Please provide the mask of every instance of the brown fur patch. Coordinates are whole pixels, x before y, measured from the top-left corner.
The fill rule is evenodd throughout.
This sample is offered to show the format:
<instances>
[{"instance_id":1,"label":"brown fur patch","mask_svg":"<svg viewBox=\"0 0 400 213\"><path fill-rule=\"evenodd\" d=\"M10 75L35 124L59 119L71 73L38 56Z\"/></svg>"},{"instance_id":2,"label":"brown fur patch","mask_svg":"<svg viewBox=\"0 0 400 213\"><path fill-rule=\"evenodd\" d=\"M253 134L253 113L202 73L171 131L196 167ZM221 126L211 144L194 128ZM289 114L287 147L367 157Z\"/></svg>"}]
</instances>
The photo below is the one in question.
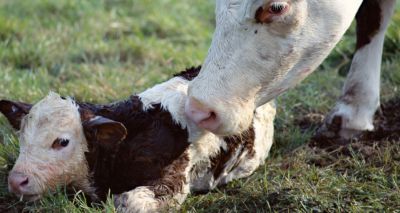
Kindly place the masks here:
<instances>
[{"instance_id":1,"label":"brown fur patch","mask_svg":"<svg viewBox=\"0 0 400 213\"><path fill-rule=\"evenodd\" d=\"M379 0L364 0L356 16L357 24L357 41L356 48L357 50L370 43L372 38L376 35L380 28L382 19L382 12Z\"/></svg>"},{"instance_id":2,"label":"brown fur patch","mask_svg":"<svg viewBox=\"0 0 400 213\"><path fill-rule=\"evenodd\" d=\"M180 192L183 190L183 185L187 183L186 174L186 170L189 165L189 157L187 152L185 152L171 164L164 169L162 173L162 178L158 180L151 182L150 183L151 188L155 194L156 198L167 196L171 196Z\"/></svg>"},{"instance_id":3,"label":"brown fur patch","mask_svg":"<svg viewBox=\"0 0 400 213\"><path fill-rule=\"evenodd\" d=\"M189 160L185 151L189 145L187 131L174 122L169 112L162 109L160 105L155 105L151 110L143 111L142 101L136 96L132 96L127 100L107 105L96 105L84 103L79 103L80 108L90 111L95 115L104 117L121 123L126 127L128 134L124 141L116 146L104 147L100 146L94 141L88 140L89 151L86 155L90 170L93 175L93 180L96 191L101 200L105 200L109 189L112 194L119 194L133 189L139 186L153 186L155 191L156 196L173 195L173 193L181 190L183 183L185 177L183 173L188 164Z\"/></svg>"},{"instance_id":4,"label":"brown fur patch","mask_svg":"<svg viewBox=\"0 0 400 213\"><path fill-rule=\"evenodd\" d=\"M96 116L95 115L92 111L91 111L88 109L81 107L79 107L79 111L82 123L83 122L84 122L88 121Z\"/></svg>"},{"instance_id":5,"label":"brown fur patch","mask_svg":"<svg viewBox=\"0 0 400 213\"><path fill-rule=\"evenodd\" d=\"M24 103L18 102L14 102L6 100L0 100L0 112L4 114L14 129L19 130L21 126L21 122L23 117L27 114L28 114L30 110L32 107L32 105Z\"/></svg>"},{"instance_id":6,"label":"brown fur patch","mask_svg":"<svg viewBox=\"0 0 400 213\"><path fill-rule=\"evenodd\" d=\"M351 104L356 101L355 100L357 97L357 95L359 92L360 83L358 82L356 82L352 84L340 98L341 101L347 104Z\"/></svg>"},{"instance_id":7,"label":"brown fur patch","mask_svg":"<svg viewBox=\"0 0 400 213\"><path fill-rule=\"evenodd\" d=\"M271 22L270 15L269 11L263 7L261 7L257 9L255 17L257 23L269 23Z\"/></svg>"},{"instance_id":8,"label":"brown fur patch","mask_svg":"<svg viewBox=\"0 0 400 213\"><path fill-rule=\"evenodd\" d=\"M255 153L254 146L255 136L255 132L252 126L250 129L243 133L237 136L225 137L224 139L227 145L227 150L223 150L222 147L218 155L211 159L211 164L214 177L215 178L219 177L223 171L226 165L225 165L235 154L238 150L240 156L243 152L248 151L247 155L251 158ZM235 164L232 169L236 167L239 162L235 162Z\"/></svg>"}]
</instances>

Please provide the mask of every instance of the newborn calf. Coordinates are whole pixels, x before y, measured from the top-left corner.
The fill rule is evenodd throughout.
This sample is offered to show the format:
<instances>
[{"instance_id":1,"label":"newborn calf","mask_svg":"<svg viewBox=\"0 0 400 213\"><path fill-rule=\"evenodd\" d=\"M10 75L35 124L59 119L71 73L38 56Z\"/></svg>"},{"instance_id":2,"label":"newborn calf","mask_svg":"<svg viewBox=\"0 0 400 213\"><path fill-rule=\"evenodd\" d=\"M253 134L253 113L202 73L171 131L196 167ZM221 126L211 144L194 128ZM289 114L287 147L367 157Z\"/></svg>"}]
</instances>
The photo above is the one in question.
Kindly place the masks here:
<instances>
[{"instance_id":1,"label":"newborn calf","mask_svg":"<svg viewBox=\"0 0 400 213\"><path fill-rule=\"evenodd\" d=\"M198 74L199 69L190 69L159 85L126 100L106 105L100 105L77 102L70 98L63 98L53 92L34 105L3 100L0 104L0 111L4 114L15 129L20 130L20 154L8 178L9 191L28 200L38 200L45 192L54 190L58 186L66 185L83 191L94 200L105 200L109 191L114 195L116 208L121 212L150 212L159 211L164 207L178 205L182 203L190 191L205 191L238 178L249 176L263 163L269 152L272 142L275 107L270 103L256 109L252 127L240 135L229 137L220 137L208 132L203 131L188 121L184 114L184 106L186 99L188 83Z\"/></svg>"}]
</instances>

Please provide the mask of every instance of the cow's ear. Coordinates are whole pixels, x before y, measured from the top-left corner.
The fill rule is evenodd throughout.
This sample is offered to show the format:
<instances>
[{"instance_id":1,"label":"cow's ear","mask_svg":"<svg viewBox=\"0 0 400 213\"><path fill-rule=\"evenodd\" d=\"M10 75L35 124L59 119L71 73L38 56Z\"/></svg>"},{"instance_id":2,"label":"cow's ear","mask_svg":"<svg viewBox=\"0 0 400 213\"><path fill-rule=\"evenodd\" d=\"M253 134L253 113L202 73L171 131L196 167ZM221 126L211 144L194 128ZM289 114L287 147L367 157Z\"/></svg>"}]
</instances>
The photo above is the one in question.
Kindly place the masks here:
<instances>
[{"instance_id":1,"label":"cow's ear","mask_svg":"<svg viewBox=\"0 0 400 213\"><path fill-rule=\"evenodd\" d=\"M17 130L19 130L21 126L21 121L24 116L27 115L32 107L32 105L30 104L5 100L0 100L0 112L5 115L5 116L13 127Z\"/></svg>"},{"instance_id":2,"label":"cow's ear","mask_svg":"<svg viewBox=\"0 0 400 213\"><path fill-rule=\"evenodd\" d=\"M85 136L88 142L97 143L101 146L105 148L112 148L119 144L120 142L124 140L127 135L127 131L125 127L122 123L114 121L101 116L97 116L89 120L83 122L83 125Z\"/></svg>"}]
</instances>

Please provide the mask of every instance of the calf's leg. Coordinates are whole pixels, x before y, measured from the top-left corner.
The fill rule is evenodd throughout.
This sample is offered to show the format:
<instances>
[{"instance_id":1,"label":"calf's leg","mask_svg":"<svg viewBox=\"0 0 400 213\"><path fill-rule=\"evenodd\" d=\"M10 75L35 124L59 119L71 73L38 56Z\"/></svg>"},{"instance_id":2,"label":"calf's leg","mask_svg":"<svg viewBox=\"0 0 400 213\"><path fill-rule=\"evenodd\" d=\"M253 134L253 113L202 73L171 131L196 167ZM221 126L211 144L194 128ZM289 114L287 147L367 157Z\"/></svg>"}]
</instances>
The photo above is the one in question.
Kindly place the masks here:
<instances>
[{"instance_id":1,"label":"calf's leg","mask_svg":"<svg viewBox=\"0 0 400 213\"><path fill-rule=\"evenodd\" d=\"M154 192L150 188L146 186L141 186L143 187L138 187L133 190L123 193L119 195L114 195L114 204L117 208L117 212L124 213L144 213L157 212L160 207L160 202L155 196Z\"/></svg>"},{"instance_id":2,"label":"calf's leg","mask_svg":"<svg viewBox=\"0 0 400 213\"><path fill-rule=\"evenodd\" d=\"M190 190L189 187L189 173L191 166L187 152L185 152L163 170L163 176L159 179L148 183L144 186L138 187L130 191L115 196L115 205L118 212L125 213L141 213L160 212L169 207L178 207L186 198Z\"/></svg>"},{"instance_id":3,"label":"calf's leg","mask_svg":"<svg viewBox=\"0 0 400 213\"><path fill-rule=\"evenodd\" d=\"M365 0L361 6L357 15L357 50L353 59L350 70L343 89L342 94L332 111L325 119L324 124L316 135L331 138L337 137L341 138L348 139L364 131L371 131L374 129L373 122L373 118L376 111L380 104L380 76L383 46L386 31L395 6L395 0Z\"/></svg>"}]
</instances>

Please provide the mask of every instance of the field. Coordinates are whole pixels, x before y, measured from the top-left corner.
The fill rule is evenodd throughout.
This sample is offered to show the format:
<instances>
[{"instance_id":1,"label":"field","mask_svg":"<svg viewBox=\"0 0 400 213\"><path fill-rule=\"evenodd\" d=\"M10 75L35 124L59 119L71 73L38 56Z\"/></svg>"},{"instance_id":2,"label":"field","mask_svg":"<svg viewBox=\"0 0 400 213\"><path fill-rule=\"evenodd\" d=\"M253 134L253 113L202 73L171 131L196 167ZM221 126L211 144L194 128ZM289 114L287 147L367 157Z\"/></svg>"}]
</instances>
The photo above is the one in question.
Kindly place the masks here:
<instances>
[{"instance_id":1,"label":"field","mask_svg":"<svg viewBox=\"0 0 400 213\"><path fill-rule=\"evenodd\" d=\"M0 98L32 102L38 101L50 91L55 91L65 96L72 96L79 100L103 103L121 99L165 80L186 67L200 65L206 56L214 27L214 0L193 0L189 1L167 0L138 1L128 0L28 0L0 0ZM302 84L278 98L278 113L275 123L276 129L273 150L265 165L249 178L234 182L207 194L191 195L179 211L187 212L273 212L290 211L313 212L335 212L400 211L400 129L393 129L382 136L371 134L351 144L326 148L310 148L307 144L324 116L330 109L339 95L354 49L354 28L353 26L322 66ZM15 133L2 115L0 121L0 212L105 212L114 212L112 201L100 206L89 207L80 195L68 199L63 190L36 203L24 204L7 192L6 177L18 154L18 141ZM400 12L398 9L391 25L385 45L382 68L382 103L386 103L378 116L377 123L385 128L388 118L395 125L400 120ZM400 9L400 1L396 7Z\"/></svg>"}]
</instances>

